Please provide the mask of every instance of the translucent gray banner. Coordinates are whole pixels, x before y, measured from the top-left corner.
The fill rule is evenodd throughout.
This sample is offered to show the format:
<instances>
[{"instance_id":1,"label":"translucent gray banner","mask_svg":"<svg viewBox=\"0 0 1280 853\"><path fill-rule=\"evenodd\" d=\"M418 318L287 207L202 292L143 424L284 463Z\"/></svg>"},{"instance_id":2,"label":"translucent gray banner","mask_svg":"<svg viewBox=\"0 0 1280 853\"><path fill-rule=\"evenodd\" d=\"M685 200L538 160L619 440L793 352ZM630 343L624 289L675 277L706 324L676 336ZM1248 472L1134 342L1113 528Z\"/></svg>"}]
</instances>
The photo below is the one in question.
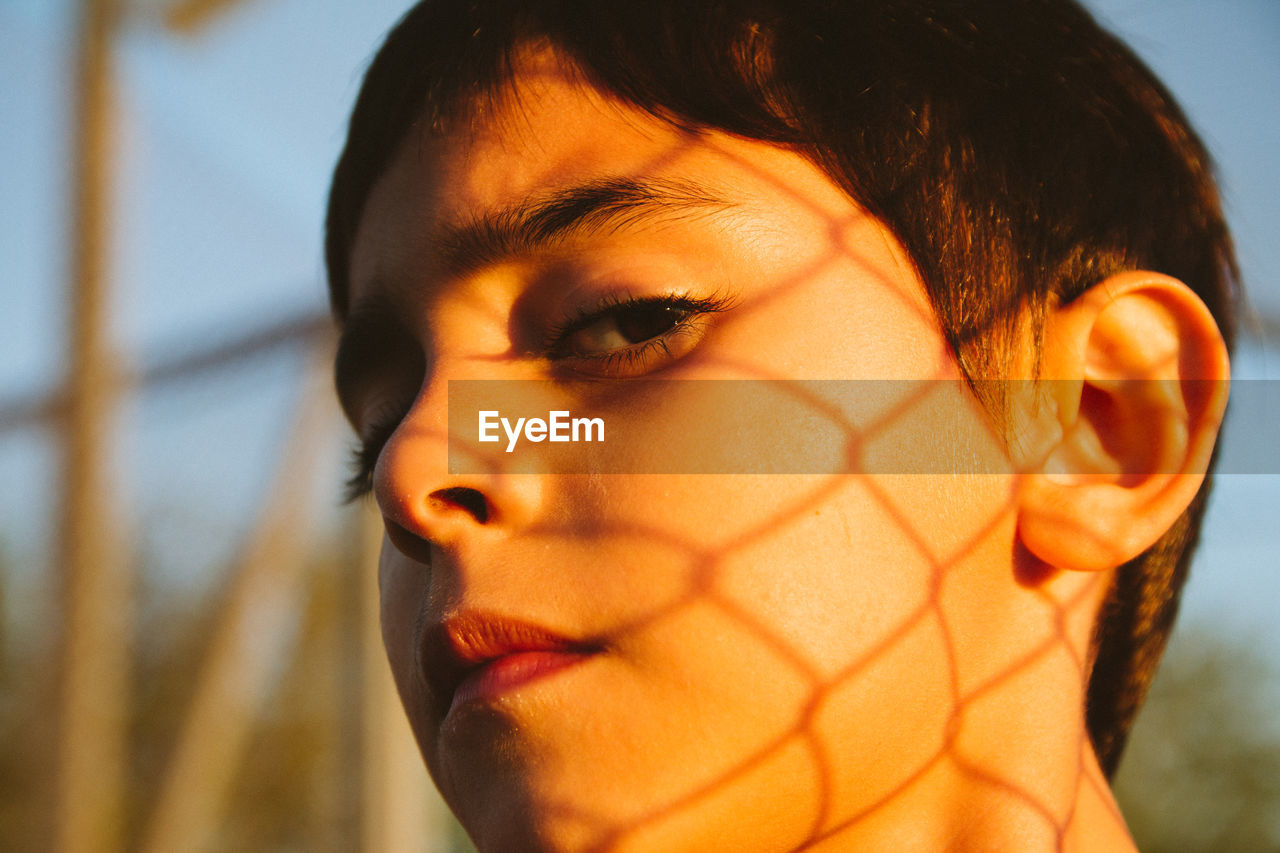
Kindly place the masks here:
<instances>
[{"instance_id":1,"label":"translucent gray banner","mask_svg":"<svg viewBox=\"0 0 1280 853\"><path fill-rule=\"evenodd\" d=\"M1203 471L1208 459L1209 434L1195 427L1228 389L1226 383L1211 381L1122 380L1098 382L1000 380L969 383L958 380L742 380L452 381L448 385L449 469L458 474L498 471L567 474L992 474L1046 469L1058 474L1121 477ZM1280 451L1274 438L1280 419L1280 381L1244 380L1230 386L1229 439L1221 448L1218 473L1280 473Z\"/></svg>"}]
</instances>

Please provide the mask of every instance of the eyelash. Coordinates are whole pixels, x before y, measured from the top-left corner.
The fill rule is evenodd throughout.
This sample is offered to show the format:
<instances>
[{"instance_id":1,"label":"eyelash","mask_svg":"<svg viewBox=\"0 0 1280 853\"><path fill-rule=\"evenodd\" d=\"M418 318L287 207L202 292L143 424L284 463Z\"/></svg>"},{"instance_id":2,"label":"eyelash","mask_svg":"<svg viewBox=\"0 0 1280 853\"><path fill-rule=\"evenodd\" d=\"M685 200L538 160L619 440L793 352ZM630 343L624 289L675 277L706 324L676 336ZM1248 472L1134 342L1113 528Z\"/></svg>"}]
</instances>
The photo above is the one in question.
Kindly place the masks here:
<instances>
[{"instance_id":1,"label":"eyelash","mask_svg":"<svg viewBox=\"0 0 1280 853\"><path fill-rule=\"evenodd\" d=\"M591 373L606 378L612 375L625 376L627 370L642 362L648 356L659 350L670 358L669 342L675 335L692 331L691 324L698 317L725 311L733 306L733 300L723 295L697 297L687 294L670 294L663 296L639 297L628 295L606 297L593 308L584 311L547 331L542 349L548 359L567 363L571 370L575 366L589 366ZM658 308L682 313L668 328L648 338L629 345L599 352L575 352L569 347L573 336L611 317L622 317L629 311Z\"/></svg>"},{"instance_id":2,"label":"eyelash","mask_svg":"<svg viewBox=\"0 0 1280 853\"><path fill-rule=\"evenodd\" d=\"M344 504L353 503L370 494L373 487L373 476L377 461L384 447L407 413L399 407L385 407L374 416L360 438L351 447L349 462L351 474L344 484Z\"/></svg>"},{"instance_id":3,"label":"eyelash","mask_svg":"<svg viewBox=\"0 0 1280 853\"><path fill-rule=\"evenodd\" d=\"M610 376L622 377L657 351L668 358L673 358L668 344L674 336L693 331L691 324L698 317L725 311L733 306L733 300L725 296L695 297L686 293L654 297L608 296L594 307L548 329L542 348L544 356L554 362L565 362L574 373L573 367L589 366L589 374L606 378ZM573 336L613 316L622 317L628 311L656 308L681 312L670 327L649 338L630 345L596 353L573 352L569 347ZM351 475L345 484L344 497L346 503L353 503L372 492L374 470L382 450L408 412L392 405L372 416L362 438L352 446L349 464Z\"/></svg>"}]
</instances>

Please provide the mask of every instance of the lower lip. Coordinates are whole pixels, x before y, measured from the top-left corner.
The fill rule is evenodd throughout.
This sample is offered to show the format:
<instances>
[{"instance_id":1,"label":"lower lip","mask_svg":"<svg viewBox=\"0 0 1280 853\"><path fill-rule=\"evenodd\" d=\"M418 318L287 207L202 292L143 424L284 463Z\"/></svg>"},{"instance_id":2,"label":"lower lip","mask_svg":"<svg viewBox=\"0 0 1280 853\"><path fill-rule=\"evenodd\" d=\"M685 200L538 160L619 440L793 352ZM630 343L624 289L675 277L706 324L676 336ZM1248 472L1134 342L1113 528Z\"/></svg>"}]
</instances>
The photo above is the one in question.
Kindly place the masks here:
<instances>
[{"instance_id":1,"label":"lower lip","mask_svg":"<svg viewBox=\"0 0 1280 853\"><path fill-rule=\"evenodd\" d=\"M471 672L463 679L454 692L449 712L468 704L488 702L526 685L550 676L585 660L590 653L544 650L512 653L496 659Z\"/></svg>"}]
</instances>

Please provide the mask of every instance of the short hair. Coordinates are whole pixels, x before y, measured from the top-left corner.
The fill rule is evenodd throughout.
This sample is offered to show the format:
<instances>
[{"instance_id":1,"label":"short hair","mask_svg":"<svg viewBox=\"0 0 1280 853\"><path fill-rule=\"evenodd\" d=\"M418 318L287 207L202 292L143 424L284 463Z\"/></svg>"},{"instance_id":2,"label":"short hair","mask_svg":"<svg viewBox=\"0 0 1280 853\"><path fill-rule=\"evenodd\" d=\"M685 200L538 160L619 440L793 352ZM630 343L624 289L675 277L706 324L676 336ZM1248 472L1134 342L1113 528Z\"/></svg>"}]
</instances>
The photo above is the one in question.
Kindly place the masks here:
<instances>
[{"instance_id":1,"label":"short hair","mask_svg":"<svg viewBox=\"0 0 1280 853\"><path fill-rule=\"evenodd\" d=\"M326 227L326 253L332 310L340 318L346 315L349 254L369 192L409 133L443 134L509 85L522 50L548 44L566 58L586 82L678 127L721 131L791 148L811 160L855 202L887 227L909 254L961 371L998 422L1006 417L998 383L975 382L1008 368L1020 323L1028 317L1037 352L1046 314L1114 272L1149 268L1183 280L1205 301L1230 345L1237 294L1235 262L1207 152L1167 90L1130 50L1070 0L656 0L641 4L571 0L426 0L408 12L388 36L366 73L332 185ZM1151 549L1118 569L1095 630L1085 720L1104 772L1113 773L1172 626L1211 481L1209 476L1186 512Z\"/></svg>"}]
</instances>

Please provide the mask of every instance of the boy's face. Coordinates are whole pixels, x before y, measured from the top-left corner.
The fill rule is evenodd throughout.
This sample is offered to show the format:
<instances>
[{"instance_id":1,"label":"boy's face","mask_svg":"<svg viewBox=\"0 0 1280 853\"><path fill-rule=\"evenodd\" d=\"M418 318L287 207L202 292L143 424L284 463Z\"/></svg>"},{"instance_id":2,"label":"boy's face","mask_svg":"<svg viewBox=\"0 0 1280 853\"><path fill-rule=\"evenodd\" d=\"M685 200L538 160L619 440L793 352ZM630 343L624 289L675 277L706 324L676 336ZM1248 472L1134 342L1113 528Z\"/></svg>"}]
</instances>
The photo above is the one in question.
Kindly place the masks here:
<instances>
[{"instance_id":1,"label":"boy's face","mask_svg":"<svg viewBox=\"0 0 1280 853\"><path fill-rule=\"evenodd\" d=\"M517 95L441 140L410 136L369 198L352 256L352 315L374 319L349 322L340 384L345 408L362 434L387 413L405 414L377 460L374 492L391 531L379 565L384 637L398 687L432 776L482 849L578 848L615 840L627 849L786 849L889 810L905 796L943 798L957 785L960 752L980 761L985 741L966 742L967 722L1033 695L1032 681L1008 677L1038 648L1037 667L1079 668L1060 636L1059 609L1015 581L1012 478L996 476L594 475L538 473L536 454L521 474L450 475L445 452L449 379L555 379L573 408L574 376L680 379L952 379L958 375L913 268L892 236L801 155L718 133L689 134L567 81L546 56L517 78ZM556 236L477 249L459 234L483 219L501 225L553 197L565 202ZM930 407L903 403L873 437L875 452L914 458L929 453ZM966 414L948 424L982 444L989 428L975 406L946 405ZM836 445L856 437L836 427L814 434ZM1066 698L1038 714L1076 713L1078 702ZM802 436L777 435L780 452Z\"/></svg>"}]
</instances>

